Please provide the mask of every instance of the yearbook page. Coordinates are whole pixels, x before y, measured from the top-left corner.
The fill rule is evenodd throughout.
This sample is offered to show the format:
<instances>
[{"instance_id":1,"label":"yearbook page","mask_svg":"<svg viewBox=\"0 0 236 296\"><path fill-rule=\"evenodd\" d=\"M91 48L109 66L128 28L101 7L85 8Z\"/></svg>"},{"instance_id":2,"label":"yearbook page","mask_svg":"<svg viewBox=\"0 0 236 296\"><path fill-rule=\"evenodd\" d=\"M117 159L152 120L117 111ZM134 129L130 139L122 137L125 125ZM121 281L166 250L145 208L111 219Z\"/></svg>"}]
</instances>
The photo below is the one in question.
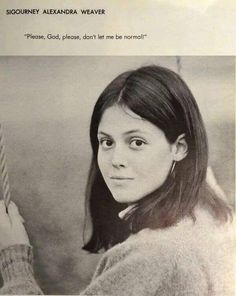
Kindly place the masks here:
<instances>
[{"instance_id":1,"label":"yearbook page","mask_svg":"<svg viewBox=\"0 0 236 296\"><path fill-rule=\"evenodd\" d=\"M0 294L103 295L232 295L236 293L234 212L235 208L235 98L236 6L234 1L197 0L185 1L164 0L132 1L52 0L32 1L1 0L0 5L0 164L1 168L0 215Z\"/></svg>"}]
</instances>

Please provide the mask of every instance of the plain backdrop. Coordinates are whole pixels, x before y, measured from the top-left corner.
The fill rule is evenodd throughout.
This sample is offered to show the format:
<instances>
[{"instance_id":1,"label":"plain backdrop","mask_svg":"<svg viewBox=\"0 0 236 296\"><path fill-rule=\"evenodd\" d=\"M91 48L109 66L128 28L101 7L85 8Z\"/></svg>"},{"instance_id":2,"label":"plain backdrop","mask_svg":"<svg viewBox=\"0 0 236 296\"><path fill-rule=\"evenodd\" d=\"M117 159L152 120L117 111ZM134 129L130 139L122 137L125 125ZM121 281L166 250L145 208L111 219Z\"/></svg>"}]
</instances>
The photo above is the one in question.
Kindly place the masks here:
<instances>
[{"instance_id":1,"label":"plain backdrop","mask_svg":"<svg viewBox=\"0 0 236 296\"><path fill-rule=\"evenodd\" d=\"M94 271L97 261L101 255L91 255L81 250L83 243L84 193L91 155L89 140L89 122L93 107L99 95L108 83L121 72L150 64L157 64L177 70L176 57L141 56L127 57L0 57L1 76L0 83L0 119L5 133L8 166L12 197L25 219L25 224L34 249L36 277L45 294L76 294L87 285ZM220 184L226 193L230 203L234 205L234 102L235 89L233 57L181 57L181 74L191 89L199 105L208 133L210 149L210 163ZM86 237L90 236L88 230Z\"/></svg>"}]
</instances>

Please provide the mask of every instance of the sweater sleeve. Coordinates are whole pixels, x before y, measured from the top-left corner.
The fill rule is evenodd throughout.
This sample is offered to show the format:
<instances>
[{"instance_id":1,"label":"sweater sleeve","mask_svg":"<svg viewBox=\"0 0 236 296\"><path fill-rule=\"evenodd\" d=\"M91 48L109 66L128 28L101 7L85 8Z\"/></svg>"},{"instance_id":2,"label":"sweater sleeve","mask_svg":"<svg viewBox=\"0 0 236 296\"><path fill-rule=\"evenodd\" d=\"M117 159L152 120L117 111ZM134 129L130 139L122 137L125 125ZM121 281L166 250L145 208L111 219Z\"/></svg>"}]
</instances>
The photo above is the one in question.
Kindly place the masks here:
<instances>
[{"instance_id":1,"label":"sweater sleeve","mask_svg":"<svg viewBox=\"0 0 236 296\"><path fill-rule=\"evenodd\" d=\"M27 245L14 245L3 249L0 253L0 268L4 284L0 291L0 295L7 294L17 294L26 295L31 294L38 295L43 294L36 281L34 277L33 268L33 254L32 247Z\"/></svg>"}]
</instances>

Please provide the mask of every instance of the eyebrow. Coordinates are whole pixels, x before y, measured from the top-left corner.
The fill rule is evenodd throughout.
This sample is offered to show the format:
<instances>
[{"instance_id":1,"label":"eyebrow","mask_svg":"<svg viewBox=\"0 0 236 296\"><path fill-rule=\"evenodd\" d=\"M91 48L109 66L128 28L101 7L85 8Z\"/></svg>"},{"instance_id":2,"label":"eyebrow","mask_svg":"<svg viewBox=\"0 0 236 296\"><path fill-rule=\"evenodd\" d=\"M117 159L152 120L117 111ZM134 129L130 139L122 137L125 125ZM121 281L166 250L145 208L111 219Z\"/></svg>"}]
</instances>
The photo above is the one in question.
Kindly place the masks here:
<instances>
[{"instance_id":1,"label":"eyebrow","mask_svg":"<svg viewBox=\"0 0 236 296\"><path fill-rule=\"evenodd\" d=\"M122 134L124 135L128 135L133 133L137 133L137 132L146 134L146 132L142 131L139 129L135 129L133 130L127 131ZM109 135L109 134L102 131L99 131L98 134L99 136L100 134L111 137L111 135Z\"/></svg>"}]
</instances>

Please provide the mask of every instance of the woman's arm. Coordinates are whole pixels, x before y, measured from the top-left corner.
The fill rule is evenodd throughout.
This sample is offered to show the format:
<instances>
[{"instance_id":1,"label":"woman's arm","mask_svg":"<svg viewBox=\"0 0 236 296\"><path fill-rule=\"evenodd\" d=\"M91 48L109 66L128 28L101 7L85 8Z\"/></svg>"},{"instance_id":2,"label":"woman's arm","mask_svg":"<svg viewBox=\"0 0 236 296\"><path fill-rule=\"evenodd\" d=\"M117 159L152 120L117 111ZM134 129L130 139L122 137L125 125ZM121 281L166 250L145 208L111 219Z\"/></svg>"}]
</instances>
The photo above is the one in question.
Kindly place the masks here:
<instances>
[{"instance_id":1,"label":"woman's arm","mask_svg":"<svg viewBox=\"0 0 236 296\"><path fill-rule=\"evenodd\" d=\"M11 202L8 208L8 213L6 213L4 202L0 200L0 269L4 283L3 286L0 290L0 294L42 294L41 290L38 286L34 278L33 269L33 260L32 247L30 246L29 239L23 224L23 218L21 217L15 204Z\"/></svg>"},{"instance_id":2,"label":"woman's arm","mask_svg":"<svg viewBox=\"0 0 236 296\"><path fill-rule=\"evenodd\" d=\"M37 284L34 277L33 266L33 256L32 247L25 245L21 244L19 245L13 245L1 250L0 255L0 268L4 283L3 287L0 290L0 295L5 294L38 295L43 294L41 290Z\"/></svg>"}]
</instances>

